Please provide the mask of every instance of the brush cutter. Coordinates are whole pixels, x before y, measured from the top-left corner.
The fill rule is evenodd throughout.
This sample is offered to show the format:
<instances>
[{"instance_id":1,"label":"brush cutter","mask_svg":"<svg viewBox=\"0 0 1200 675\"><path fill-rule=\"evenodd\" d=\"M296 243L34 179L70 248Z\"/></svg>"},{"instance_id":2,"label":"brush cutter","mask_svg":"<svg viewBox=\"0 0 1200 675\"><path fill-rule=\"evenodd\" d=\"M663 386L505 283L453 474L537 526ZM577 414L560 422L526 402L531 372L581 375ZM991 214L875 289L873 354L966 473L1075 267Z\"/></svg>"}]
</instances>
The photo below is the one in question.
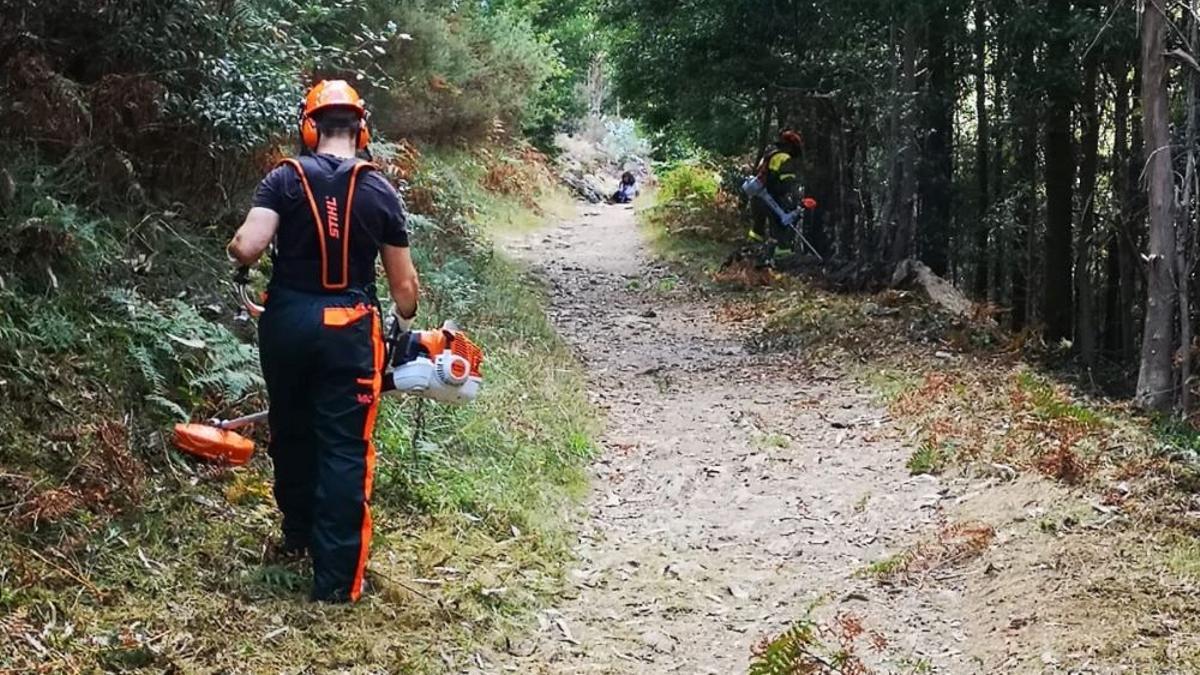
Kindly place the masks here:
<instances>
[{"instance_id":1,"label":"brush cutter","mask_svg":"<svg viewBox=\"0 0 1200 675\"><path fill-rule=\"evenodd\" d=\"M758 198L779 218L781 223L793 231L797 240L815 256L823 262L822 256L803 234L800 225L805 211L815 209L817 205L816 200L809 198L804 199L801 205L792 212L786 212L769 193L763 180L755 175L746 179L742 185L743 192L752 199Z\"/></svg>"},{"instance_id":2,"label":"brush cutter","mask_svg":"<svg viewBox=\"0 0 1200 675\"><path fill-rule=\"evenodd\" d=\"M482 351L450 321L438 329L422 331L402 331L390 312L385 325L385 369L382 378L381 394L393 396L410 395L445 403L459 405L471 402L478 396L482 383ZM203 459L233 466L244 464L250 459L255 449L253 441L239 434L237 430L265 421L270 412L263 411L229 420L214 419L202 424L177 424L174 429L174 443L180 450ZM235 278L239 300L252 317L260 316L265 308L252 300L247 271L243 267Z\"/></svg>"}]
</instances>

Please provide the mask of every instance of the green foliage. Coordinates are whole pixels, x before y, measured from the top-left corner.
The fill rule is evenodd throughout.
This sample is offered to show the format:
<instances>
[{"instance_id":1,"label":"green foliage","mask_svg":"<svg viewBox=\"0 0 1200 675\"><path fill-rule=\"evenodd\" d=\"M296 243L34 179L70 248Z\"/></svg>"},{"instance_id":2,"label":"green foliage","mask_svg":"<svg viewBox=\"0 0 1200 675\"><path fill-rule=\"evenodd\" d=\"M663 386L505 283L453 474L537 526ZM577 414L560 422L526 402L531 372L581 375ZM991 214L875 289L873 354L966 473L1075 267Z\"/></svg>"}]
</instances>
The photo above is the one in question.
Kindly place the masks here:
<instances>
[{"instance_id":1,"label":"green foliage","mask_svg":"<svg viewBox=\"0 0 1200 675\"><path fill-rule=\"evenodd\" d=\"M406 37L395 40L376 60L376 65L395 79L381 93L388 102L375 102L375 125L392 136L447 140L465 139L477 143L495 134L510 135L520 130L525 120L540 114L531 108L543 84L563 67L554 47L532 27L530 18L521 12L503 7L448 5L420 0L408 0L398 3L376 2L371 5L374 22L398 25Z\"/></svg>"},{"instance_id":2,"label":"green foliage","mask_svg":"<svg viewBox=\"0 0 1200 675\"><path fill-rule=\"evenodd\" d=\"M906 467L912 475L930 474L934 475L942 473L952 458L952 447L944 444L936 445L926 441L915 450L906 463Z\"/></svg>"},{"instance_id":3,"label":"green foliage","mask_svg":"<svg viewBox=\"0 0 1200 675\"><path fill-rule=\"evenodd\" d=\"M728 241L737 237L744 229L741 212L736 201L720 189L720 176L703 162L681 162L663 172L655 199L655 205L648 213L648 220L651 225L673 235L683 235L695 239L707 239L715 241Z\"/></svg>"},{"instance_id":4,"label":"green foliage","mask_svg":"<svg viewBox=\"0 0 1200 675\"><path fill-rule=\"evenodd\" d=\"M811 672L814 665L809 651L814 644L819 644L818 627L814 622L806 620L795 624L781 635L770 641L754 656L749 669L749 675L792 675L796 673Z\"/></svg>"},{"instance_id":5,"label":"green foliage","mask_svg":"<svg viewBox=\"0 0 1200 675\"><path fill-rule=\"evenodd\" d=\"M257 348L240 340L226 328L201 317L194 306L175 299L154 303L129 290L111 290L107 296L121 320L110 323L110 328L124 338L128 356L137 367L141 382L137 388L148 402L184 420L190 417L189 409L210 406L212 401L230 402L239 400L262 387Z\"/></svg>"},{"instance_id":6,"label":"green foliage","mask_svg":"<svg viewBox=\"0 0 1200 675\"><path fill-rule=\"evenodd\" d=\"M862 571L862 575L877 579L887 579L892 577L900 572L907 567L911 560L910 556L906 553L897 553L886 557L874 562L869 565Z\"/></svg>"},{"instance_id":7,"label":"green foliage","mask_svg":"<svg viewBox=\"0 0 1200 675\"><path fill-rule=\"evenodd\" d=\"M590 74L608 75L601 58L607 46L607 36L600 21L596 0L503 0L491 4L526 16L534 28L553 47L556 57L555 65L529 105L524 122L526 135L541 148L549 148L555 132L572 129L588 112L587 88Z\"/></svg>"},{"instance_id":8,"label":"green foliage","mask_svg":"<svg viewBox=\"0 0 1200 675\"><path fill-rule=\"evenodd\" d=\"M877 392L883 403L890 404L896 401L904 394L910 391L919 384L919 380L914 375L905 372L886 369L868 371L864 377L866 383Z\"/></svg>"},{"instance_id":9,"label":"green foliage","mask_svg":"<svg viewBox=\"0 0 1200 675\"><path fill-rule=\"evenodd\" d=\"M1018 373L1016 380L1018 388L1030 397L1035 414L1047 421L1062 419L1068 419L1078 423L1087 428L1101 427L1106 422L1105 418L1094 410L1078 404L1072 401L1054 387L1047 379L1027 370Z\"/></svg>"},{"instance_id":10,"label":"green foliage","mask_svg":"<svg viewBox=\"0 0 1200 675\"><path fill-rule=\"evenodd\" d=\"M315 3L286 0L232 3L210 0L164 3L125 2L98 3L75 0L47 5L27 1L10 4L0 16L8 25L29 35L53 38L39 43L56 64L66 64L63 76L86 87L99 87L119 100L126 92L105 89L105 77L122 77L124 87L139 96L132 101L146 124L161 115L175 123L198 126L212 142L243 150L256 147L292 125L302 80L314 73L335 73L352 77L383 75L372 62L394 37L395 25L367 26L369 17L360 4L346 0L325 0ZM96 116L120 113L97 108L91 112ZM120 134L133 130L106 128L105 133Z\"/></svg>"},{"instance_id":11,"label":"green foliage","mask_svg":"<svg viewBox=\"0 0 1200 675\"><path fill-rule=\"evenodd\" d=\"M1184 421L1173 415L1158 415L1153 418L1152 431L1165 450L1179 452L1189 455L1192 460L1200 459L1200 434L1191 423Z\"/></svg>"},{"instance_id":12,"label":"green foliage","mask_svg":"<svg viewBox=\"0 0 1200 675\"><path fill-rule=\"evenodd\" d=\"M701 164L684 162L672 167L661 175L659 197L660 203L696 208L710 206L715 202L719 187L719 179L711 169Z\"/></svg>"}]
</instances>

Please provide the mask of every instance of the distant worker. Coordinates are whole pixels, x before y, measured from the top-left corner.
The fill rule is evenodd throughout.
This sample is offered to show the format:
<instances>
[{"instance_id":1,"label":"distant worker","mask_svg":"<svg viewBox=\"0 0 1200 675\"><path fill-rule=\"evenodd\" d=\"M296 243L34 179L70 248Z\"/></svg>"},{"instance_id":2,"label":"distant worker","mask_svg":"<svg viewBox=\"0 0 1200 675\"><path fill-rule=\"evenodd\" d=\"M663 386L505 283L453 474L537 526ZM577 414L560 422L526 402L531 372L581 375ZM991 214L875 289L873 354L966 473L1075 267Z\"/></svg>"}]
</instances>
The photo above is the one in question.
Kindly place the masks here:
<instances>
[{"instance_id":1,"label":"distant worker","mask_svg":"<svg viewBox=\"0 0 1200 675\"><path fill-rule=\"evenodd\" d=\"M778 141L767 149L757 170L759 179L765 184L767 191L783 210L791 211L795 208L798 189L798 177L803 141L799 133L791 129L785 129L780 132ZM752 241L765 243L767 260L773 259L777 248L791 250L795 239L794 231L785 224L760 199L752 199L751 204L752 221L749 236Z\"/></svg>"},{"instance_id":2,"label":"distant worker","mask_svg":"<svg viewBox=\"0 0 1200 675\"><path fill-rule=\"evenodd\" d=\"M622 204L627 204L632 202L638 194L638 191L636 179L632 172L627 171L622 174L620 185L618 189L611 198L613 203Z\"/></svg>"},{"instance_id":3,"label":"distant worker","mask_svg":"<svg viewBox=\"0 0 1200 675\"><path fill-rule=\"evenodd\" d=\"M282 541L276 552L290 557L311 553L313 569L312 600L344 603L360 599L373 524L369 508L375 461L373 437L385 357L376 284L376 259L381 257L398 321L403 330L410 326L418 306L418 277L410 254L405 211L398 194L373 164L356 158L357 153L366 150L369 136L365 103L348 83L339 80L320 82L309 91L301 106L300 133L305 150L299 158L283 160L259 185L248 215L227 249L232 260L243 266L253 266L274 241L268 298L259 329L262 368L270 400L270 454L275 470L274 496L282 515Z\"/></svg>"}]
</instances>

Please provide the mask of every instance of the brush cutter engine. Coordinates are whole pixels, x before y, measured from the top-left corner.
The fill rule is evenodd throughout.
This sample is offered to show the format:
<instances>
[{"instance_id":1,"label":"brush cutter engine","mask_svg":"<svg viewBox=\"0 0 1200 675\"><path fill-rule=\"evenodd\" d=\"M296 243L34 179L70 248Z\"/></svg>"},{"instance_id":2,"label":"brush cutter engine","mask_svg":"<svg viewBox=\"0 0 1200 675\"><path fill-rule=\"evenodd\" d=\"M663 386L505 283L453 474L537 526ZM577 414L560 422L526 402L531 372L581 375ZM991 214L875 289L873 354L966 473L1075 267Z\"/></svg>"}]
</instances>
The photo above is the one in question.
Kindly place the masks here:
<instances>
[{"instance_id":1,"label":"brush cutter engine","mask_svg":"<svg viewBox=\"0 0 1200 675\"><path fill-rule=\"evenodd\" d=\"M441 329L400 334L393 320L389 326L389 370L384 373L384 393L409 394L445 403L461 404L473 401L478 395L482 382L482 351L448 321Z\"/></svg>"}]
</instances>

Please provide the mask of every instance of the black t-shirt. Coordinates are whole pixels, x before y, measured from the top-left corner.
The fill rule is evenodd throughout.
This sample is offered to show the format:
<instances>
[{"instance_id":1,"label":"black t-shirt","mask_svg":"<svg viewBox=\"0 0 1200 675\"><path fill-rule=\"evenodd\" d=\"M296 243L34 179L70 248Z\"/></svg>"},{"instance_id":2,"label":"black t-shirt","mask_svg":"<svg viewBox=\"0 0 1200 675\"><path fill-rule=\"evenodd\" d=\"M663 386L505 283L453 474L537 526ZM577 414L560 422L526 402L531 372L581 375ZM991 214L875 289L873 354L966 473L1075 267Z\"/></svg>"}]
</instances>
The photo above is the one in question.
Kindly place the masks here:
<instances>
[{"instance_id":1,"label":"black t-shirt","mask_svg":"<svg viewBox=\"0 0 1200 675\"><path fill-rule=\"evenodd\" d=\"M354 285L371 285L374 280L375 261L383 244L407 248L409 241L406 225L407 215L403 203L396 191L378 171L362 169L356 182L350 227L349 260L351 270L360 271L354 281ZM270 209L279 214L280 222L276 237L277 255L274 276L280 276L280 268L292 261L319 261L321 257L318 240L314 233L312 209L305 195L299 174L292 165L284 164L274 169L260 182L253 199L252 206ZM325 171L332 175L345 163L356 161L323 154L310 156ZM320 284L319 270L311 274L314 284ZM319 180L317 176L308 175L309 183L315 186ZM341 203L346 195L335 195ZM310 276L306 270L302 276Z\"/></svg>"}]
</instances>

